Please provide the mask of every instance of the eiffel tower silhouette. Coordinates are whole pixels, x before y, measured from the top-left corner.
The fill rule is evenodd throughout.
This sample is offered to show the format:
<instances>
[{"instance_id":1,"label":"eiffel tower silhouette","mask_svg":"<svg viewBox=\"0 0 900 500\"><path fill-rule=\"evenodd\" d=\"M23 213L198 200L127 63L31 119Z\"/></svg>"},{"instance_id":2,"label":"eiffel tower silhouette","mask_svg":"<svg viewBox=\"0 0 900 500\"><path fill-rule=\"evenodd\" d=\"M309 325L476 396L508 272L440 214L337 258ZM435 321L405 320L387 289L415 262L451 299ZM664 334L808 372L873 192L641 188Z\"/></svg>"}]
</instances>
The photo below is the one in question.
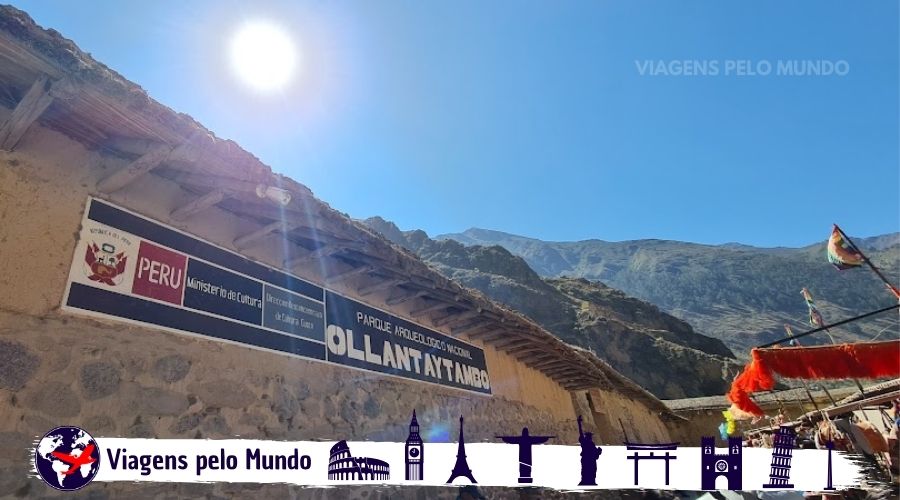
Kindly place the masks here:
<instances>
[{"instance_id":1,"label":"eiffel tower silhouette","mask_svg":"<svg viewBox=\"0 0 900 500\"><path fill-rule=\"evenodd\" d=\"M463 430L463 418L461 415L460 420L459 440L458 447L457 460L447 484L451 484L453 480L459 477L464 477L469 479L472 484L477 484L477 482L474 478L471 470L467 463L466 459Z\"/></svg>"}]
</instances>

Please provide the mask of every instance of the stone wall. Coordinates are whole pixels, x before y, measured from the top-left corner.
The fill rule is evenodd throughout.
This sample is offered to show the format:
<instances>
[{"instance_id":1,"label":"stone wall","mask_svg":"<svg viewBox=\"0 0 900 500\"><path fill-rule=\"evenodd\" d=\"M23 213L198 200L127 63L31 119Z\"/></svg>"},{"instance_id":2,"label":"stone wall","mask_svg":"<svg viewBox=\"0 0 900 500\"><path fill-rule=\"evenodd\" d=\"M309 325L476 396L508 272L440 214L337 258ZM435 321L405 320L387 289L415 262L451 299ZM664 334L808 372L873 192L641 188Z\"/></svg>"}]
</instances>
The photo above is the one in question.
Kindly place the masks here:
<instances>
[{"instance_id":1,"label":"stone wall","mask_svg":"<svg viewBox=\"0 0 900 500\"><path fill-rule=\"evenodd\" d=\"M25 484L32 442L56 425L69 424L84 427L96 436L179 438L226 438L241 437L283 440L378 440L401 441L407 437L409 416L415 407L424 432L439 427L451 430L445 439L455 439L454 423L460 414L467 416L467 441L493 440L497 427L514 429L526 425L536 432L564 435L572 433L571 425L535 408L502 398L471 395L450 389L421 390L421 384L367 374L248 349L141 328L59 315L40 317L0 311L0 445L9 452L0 456L0 476L23 484L3 491L14 491Z\"/></svg>"}]
</instances>

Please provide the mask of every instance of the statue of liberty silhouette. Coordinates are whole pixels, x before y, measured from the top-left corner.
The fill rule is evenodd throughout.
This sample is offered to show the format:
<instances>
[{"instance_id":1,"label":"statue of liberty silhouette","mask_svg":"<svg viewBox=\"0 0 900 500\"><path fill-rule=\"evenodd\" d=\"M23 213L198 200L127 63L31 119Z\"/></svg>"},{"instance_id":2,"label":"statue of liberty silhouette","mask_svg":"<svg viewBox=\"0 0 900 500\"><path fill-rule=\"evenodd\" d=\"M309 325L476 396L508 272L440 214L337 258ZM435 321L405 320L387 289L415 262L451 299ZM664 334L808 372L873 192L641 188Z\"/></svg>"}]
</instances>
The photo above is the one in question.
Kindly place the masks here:
<instances>
[{"instance_id":1,"label":"statue of liberty silhouette","mask_svg":"<svg viewBox=\"0 0 900 500\"><path fill-rule=\"evenodd\" d=\"M581 480L578 486L596 486L597 461L602 453L602 448L595 445L593 438L593 434L589 432L583 432L582 424L583 420L581 415L577 418L579 431L579 442L581 449Z\"/></svg>"}]
</instances>

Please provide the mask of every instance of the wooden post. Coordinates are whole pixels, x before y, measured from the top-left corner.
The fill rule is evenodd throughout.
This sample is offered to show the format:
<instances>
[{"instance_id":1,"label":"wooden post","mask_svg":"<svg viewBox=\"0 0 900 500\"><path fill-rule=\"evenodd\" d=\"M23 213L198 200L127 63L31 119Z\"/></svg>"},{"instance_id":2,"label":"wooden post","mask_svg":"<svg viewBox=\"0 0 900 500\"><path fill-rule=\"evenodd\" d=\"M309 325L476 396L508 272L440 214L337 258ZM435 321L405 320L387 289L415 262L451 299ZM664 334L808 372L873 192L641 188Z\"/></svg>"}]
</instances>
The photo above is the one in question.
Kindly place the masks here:
<instances>
[{"instance_id":1,"label":"wooden post","mask_svg":"<svg viewBox=\"0 0 900 500\"><path fill-rule=\"evenodd\" d=\"M98 182L97 186L97 190L103 193L109 193L122 188L157 167L167 159L173 149L170 145L161 144L152 148L145 154L135 160L131 163Z\"/></svg>"},{"instance_id":2,"label":"wooden post","mask_svg":"<svg viewBox=\"0 0 900 500\"><path fill-rule=\"evenodd\" d=\"M13 111L9 118L0 128L0 149L11 151L29 128L53 101L54 97L50 92L52 82L43 74L32 85Z\"/></svg>"}]
</instances>

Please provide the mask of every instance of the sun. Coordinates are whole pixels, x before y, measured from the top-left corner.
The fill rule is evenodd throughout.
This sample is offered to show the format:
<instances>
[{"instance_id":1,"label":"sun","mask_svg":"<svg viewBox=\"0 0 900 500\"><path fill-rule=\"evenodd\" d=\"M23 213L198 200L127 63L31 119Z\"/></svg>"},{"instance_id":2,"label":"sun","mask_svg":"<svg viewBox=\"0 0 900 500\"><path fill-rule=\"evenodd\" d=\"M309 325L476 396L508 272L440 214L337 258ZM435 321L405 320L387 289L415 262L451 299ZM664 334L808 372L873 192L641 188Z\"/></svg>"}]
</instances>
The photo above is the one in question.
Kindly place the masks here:
<instances>
[{"instance_id":1,"label":"sun","mask_svg":"<svg viewBox=\"0 0 900 500\"><path fill-rule=\"evenodd\" d=\"M258 91L267 92L283 89L291 80L295 69L297 57L295 46L287 32L277 25L263 21L246 22L237 32L231 41L230 56L232 69L240 80Z\"/></svg>"}]
</instances>

